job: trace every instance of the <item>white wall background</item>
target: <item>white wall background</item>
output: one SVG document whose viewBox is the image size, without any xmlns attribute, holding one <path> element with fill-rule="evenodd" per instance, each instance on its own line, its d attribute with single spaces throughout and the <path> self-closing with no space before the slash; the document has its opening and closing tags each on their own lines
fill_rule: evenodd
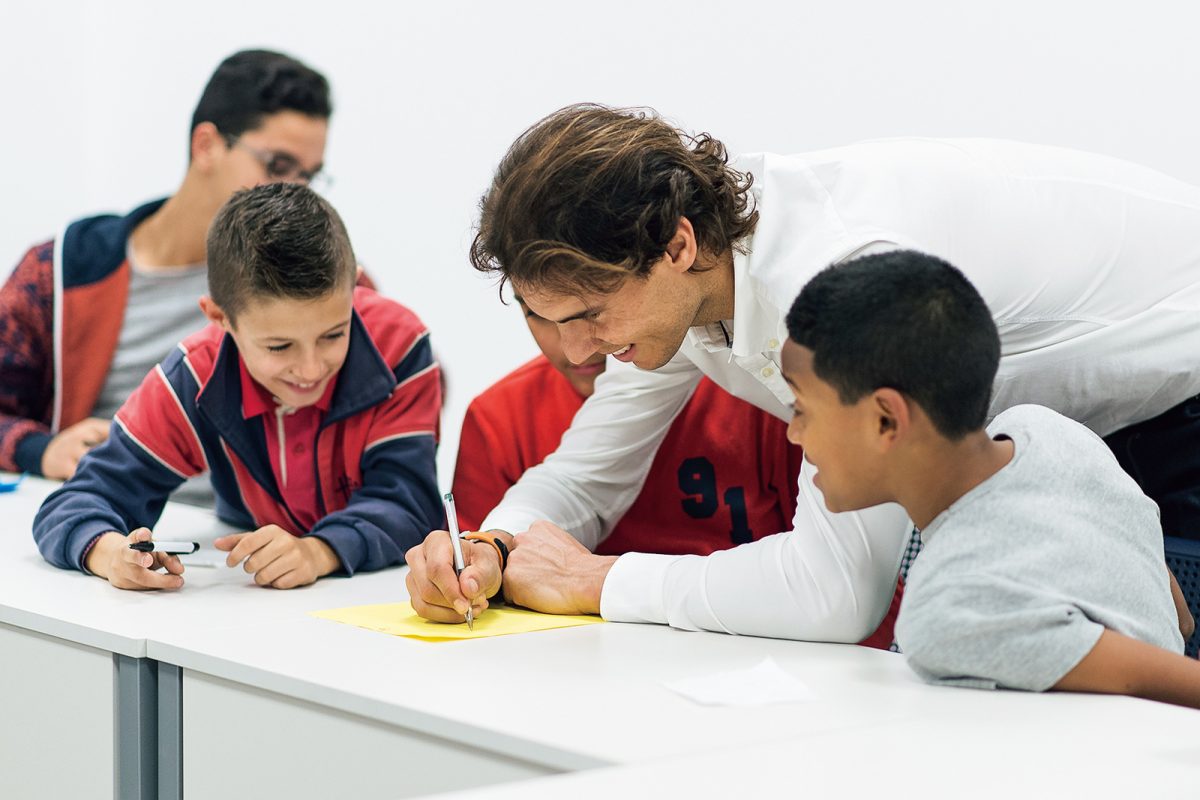
<svg viewBox="0 0 1200 800">
<path fill-rule="evenodd" d="M 466 256 L 477 201 L 506 145 L 526 126 L 559 106 L 578 101 L 653 106 L 688 129 L 710 131 L 736 150 L 802 151 L 868 138 L 908 134 L 1007 137 L 1087 149 L 1130 158 L 1200 184 L 1200 7 L 1182 0 L 1115 3 L 1080 0 L 833 0 L 784 3 L 757 0 L 571 3 L 530 0 L 412 4 L 352 0 L 283 2 L 86 0 L 5 3 L 0 14 L 0 275 L 5 274 L 28 245 L 49 237 L 68 218 L 106 210 L 122 211 L 173 190 L 185 171 L 190 114 L 208 75 L 225 54 L 259 45 L 291 52 L 326 73 L 334 86 L 336 109 L 326 162 L 337 183 L 326 193 L 345 217 L 358 253 L 386 292 L 418 311 L 430 327 L 450 382 L 439 466 L 448 485 L 462 416 L 471 397 L 536 352 L 517 311 L 501 305 L 490 282 L 470 269 Z"/>
</svg>

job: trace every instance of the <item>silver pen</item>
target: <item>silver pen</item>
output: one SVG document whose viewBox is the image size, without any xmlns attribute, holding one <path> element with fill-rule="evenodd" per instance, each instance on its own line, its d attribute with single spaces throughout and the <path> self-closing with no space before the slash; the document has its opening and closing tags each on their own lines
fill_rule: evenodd
<svg viewBox="0 0 1200 800">
<path fill-rule="evenodd" d="M 465 566 L 453 494 L 449 492 L 443 496 L 444 507 L 447 519 L 454 557 L 454 568 L 456 576 L 460 575 Z M 466 615 L 466 622 L 469 629 L 473 631 L 473 611 L 469 605 Z"/>
</svg>

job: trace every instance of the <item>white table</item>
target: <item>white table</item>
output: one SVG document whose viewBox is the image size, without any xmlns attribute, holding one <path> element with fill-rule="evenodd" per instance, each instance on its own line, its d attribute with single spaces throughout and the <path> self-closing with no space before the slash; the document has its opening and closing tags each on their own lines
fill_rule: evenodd
<svg viewBox="0 0 1200 800">
<path fill-rule="evenodd" d="M 955 693 L 956 711 L 947 718 L 936 713 L 859 729 L 796 737 L 763 745 L 578 773 L 478 790 L 439 795 L 437 800 L 545 800 L 605 798 L 716 798 L 831 797 L 957 799 L 966 798 L 1194 798 L 1200 778 L 1200 724 L 1197 713 L 1131 699 L 989 693 L 962 689 L 942 689 L 928 695 Z M 804 717 L 805 705 L 792 706 L 796 718 Z"/>
<path fill-rule="evenodd" d="M 247 722 L 252 739 L 269 738 L 273 725 L 262 720 L 287 718 L 310 731 L 321 726 L 320 709 L 339 708 L 362 720 L 354 741 L 367 742 L 379 724 L 425 743 L 413 753 L 420 769 L 409 765 L 409 754 L 397 746 L 384 763 L 404 786 L 386 797 L 448 789 L 448 777 L 466 769 L 487 784 L 540 774 L 641 761 L 765 742 L 782 737 L 858 728 L 904 717 L 907 702 L 890 702 L 885 686 L 912 678 L 893 654 L 834 646 L 778 642 L 623 625 L 598 625 L 518 636 L 435 644 L 392 637 L 310 617 L 208 632 L 176 631 L 150 641 L 149 656 L 184 668 L 184 763 L 230 756 L 236 743 L 221 743 L 218 730 L 243 705 L 257 709 Z M 767 652 L 799 674 L 823 696 L 798 717 L 790 707 L 706 710 L 666 689 L 660 681 L 727 668 L 754 666 Z M 231 776 L 184 771 L 187 791 L 219 792 Z M 191 702 L 198 693 L 206 699 L 202 709 L 193 712 Z M 286 759 L 286 747 L 269 748 L 273 758 Z M 287 708 L 317 712 L 291 715 Z M 351 752 L 339 757 L 353 764 Z M 371 796 L 359 787 L 354 796 Z"/>
<path fill-rule="evenodd" d="M 862 648 L 681 632 L 653 626 L 597 625 L 525 635 L 435 644 L 393 637 L 307 616 L 311 610 L 404 599 L 403 570 L 388 570 L 284 592 L 258 588 L 240 570 L 189 568 L 178 593 L 117 592 L 100 580 L 46 566 L 28 534 L 28 523 L 49 484 L 28 481 L 18 496 L 0 496 L 0 641 L 5 650 L 0 696 L 18 724 L 4 723 L 0 775 L 29 775 L 44 796 L 99 797 L 124 776 L 118 797 L 189 796 L 400 797 L 511 782 L 511 793 L 643 793 L 655 786 L 672 795 L 745 793 L 747 785 L 791 788 L 801 771 L 821 795 L 858 785 L 885 788 L 901 781 L 951 793 L 1012 784 L 1020 774 L 1057 776 L 1061 786 L 1118 786 L 1109 773 L 1150 774 L 1156 787 L 1174 786 L 1200 762 L 1200 713 L 1124 698 L 984 692 L 926 687 L 892 654 Z M 768 655 L 815 690 L 817 701 L 755 708 L 709 708 L 696 705 L 666 689 L 661 682 L 753 665 Z M 218 527 L 206 512 L 172 506 L 163 522 L 173 538 L 212 538 Z M 119 712 L 136 709 L 136 736 L 122 735 Z M 52 737 L 20 750 L 20 740 Z M 589 769 L 571 778 L 543 776 Z M 121 663 L 135 677 L 121 682 Z"/>
<path fill-rule="evenodd" d="M 26 639 L 57 648 L 90 647 L 94 687 L 113 671 L 112 653 L 153 669 L 151 689 L 134 687 L 113 698 L 88 689 L 95 720 L 80 737 L 102 758 L 95 731 L 111 724 L 113 708 L 157 705 L 159 744 L 178 725 L 183 742 L 170 741 L 153 772 L 179 772 L 177 750 L 183 758 L 182 785 L 190 796 L 225 793 L 231 787 L 310 796 L 345 793 L 347 776 L 363 776 L 350 795 L 416 794 L 771 741 L 779 737 L 860 727 L 906 714 L 884 688 L 894 680 L 915 681 L 895 656 L 877 651 L 682 632 L 652 627 L 605 625 L 439 645 L 392 637 L 307 616 L 309 610 L 404 599 L 402 569 L 324 581 L 290 593 L 260 589 L 237 570 L 190 568 L 184 589 L 173 593 L 118 592 L 95 578 L 52 568 L 43 562 L 23 531 L 2 545 L 11 576 L 0 589 L 0 621 L 24 629 Z M 803 667 L 803 677 L 825 696 L 798 723 L 788 709 L 726 710 L 715 715 L 666 690 L 659 681 L 726 668 L 751 666 L 769 652 L 784 666 Z M 161 524 L 173 538 L 212 538 L 215 524 L 207 513 L 173 505 Z M 319 743 L 323 768 L 318 775 L 296 768 L 298 742 Z M 27 520 L 51 486 L 28 481 L 21 494 Z M 848 673 L 868 680 L 845 684 Z"/>
<path fill-rule="evenodd" d="M 180 728 L 182 672 L 172 665 L 158 665 L 147 653 L 154 636 L 183 630 L 206 634 L 228 628 L 300 618 L 309 610 L 370 602 L 390 602 L 405 597 L 402 571 L 390 570 L 346 580 L 328 579 L 305 589 L 283 592 L 260 588 L 240 569 L 188 567 L 184 588 L 177 592 L 120 592 L 97 578 L 49 566 L 40 556 L 30 534 L 31 522 L 42 500 L 57 484 L 28 478 L 17 493 L 0 495 L 0 653 L 0 689 L 6 721 L 0 728 L 0 796 L 134 797 L 177 796 L 182 752 L 178 735 L 171 735 Z M 207 542 L 230 530 L 206 510 L 169 503 L 157 529 L 176 537 Z M 63 770 L 63 751 L 79 754 L 71 769 Z"/>
<path fill-rule="evenodd" d="M 54 568 L 42 559 L 31 537 L 31 522 L 42 500 L 57 484 L 28 478 L 16 493 L 0 495 L 0 678 L 5 723 L 0 728 L 0 796 L 111 797 L 146 797 L 157 785 L 157 675 L 146 655 L 147 612 L 154 611 L 159 598 L 132 592 L 117 592 L 99 579 Z M 211 537 L 224 530 L 209 512 L 184 506 L 171 506 L 164 516 L 164 524 Z"/>
</svg>

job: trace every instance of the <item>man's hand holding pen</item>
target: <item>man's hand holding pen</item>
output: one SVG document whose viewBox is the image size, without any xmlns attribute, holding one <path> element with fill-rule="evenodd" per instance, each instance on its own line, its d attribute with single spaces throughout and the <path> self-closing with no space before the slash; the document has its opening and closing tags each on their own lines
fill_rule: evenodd
<svg viewBox="0 0 1200 800">
<path fill-rule="evenodd" d="M 461 623 L 465 621 L 467 609 L 471 609 L 475 618 L 488 608 L 488 599 L 501 591 L 502 567 L 498 550 L 491 543 L 466 540 L 461 541 L 465 566 L 460 575 L 455 574 L 453 549 L 448 530 L 430 532 L 422 544 L 409 549 L 406 560 L 410 568 L 405 580 L 414 610 L 424 618 L 444 623 Z"/>
</svg>

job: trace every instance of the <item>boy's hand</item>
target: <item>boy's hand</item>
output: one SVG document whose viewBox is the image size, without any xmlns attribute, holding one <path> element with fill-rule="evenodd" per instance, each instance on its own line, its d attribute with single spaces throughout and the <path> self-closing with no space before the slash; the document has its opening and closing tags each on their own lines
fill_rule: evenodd
<svg viewBox="0 0 1200 800">
<path fill-rule="evenodd" d="M 107 420 L 92 417 L 83 420 L 61 431 L 51 439 L 43 454 L 41 462 L 41 470 L 44 477 L 61 480 L 69 479 L 75 473 L 78 463 L 88 450 L 106 440 L 111 423 Z"/>
<path fill-rule="evenodd" d="M 217 549 L 230 552 L 225 563 L 232 568 L 245 559 L 244 571 L 254 574 L 256 584 L 281 589 L 288 589 L 311 584 L 321 577 L 334 572 L 341 564 L 333 550 L 322 540 L 314 536 L 297 537 L 275 525 L 268 525 L 252 532 L 228 535 L 215 540 L 214 545 Z"/>
<path fill-rule="evenodd" d="M 498 552 L 490 543 L 461 540 L 465 566 L 460 576 L 455 576 L 453 551 L 449 533 L 444 530 L 432 531 L 421 545 L 410 548 L 406 554 L 406 562 L 410 568 L 406 578 L 406 584 L 413 609 L 422 617 L 438 622 L 459 623 L 464 621 L 468 605 L 472 608 L 476 617 L 489 606 L 486 597 L 493 596 L 500 588 L 502 578 Z"/>
<path fill-rule="evenodd" d="M 85 558 L 85 566 L 91 573 L 107 579 L 115 588 L 137 590 L 166 589 L 179 589 L 183 584 L 184 567 L 177 556 L 163 553 L 143 553 L 129 548 L 129 544 L 141 541 L 149 541 L 153 536 L 148 528 L 138 528 L 127 536 L 114 532 L 103 534 L 95 543 Z M 165 574 L 156 570 L 166 568 Z"/>
</svg>

